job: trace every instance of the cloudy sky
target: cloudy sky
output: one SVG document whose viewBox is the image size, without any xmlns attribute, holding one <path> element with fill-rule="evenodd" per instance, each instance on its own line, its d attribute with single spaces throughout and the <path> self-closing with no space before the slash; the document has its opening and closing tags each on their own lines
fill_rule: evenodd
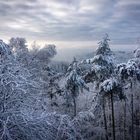
<svg viewBox="0 0 140 140">
<path fill-rule="evenodd" d="M 56 44 L 60 47 L 73 46 L 90 46 L 98 41 L 102 37 L 105 32 L 109 34 L 113 44 L 119 45 L 130 46 L 137 43 L 137 41 L 140 36 L 140 0 L 0 0 L 0 38 L 4 40 L 8 40 L 11 36 L 15 37 L 17 36 L 26 38 L 30 42 L 36 40 L 40 42 L 46 42 Z"/>
</svg>

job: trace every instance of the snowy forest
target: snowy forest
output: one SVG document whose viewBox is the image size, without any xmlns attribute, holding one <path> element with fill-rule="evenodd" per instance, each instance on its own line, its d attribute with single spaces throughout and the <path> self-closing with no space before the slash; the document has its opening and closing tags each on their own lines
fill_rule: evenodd
<svg viewBox="0 0 140 140">
<path fill-rule="evenodd" d="M 25 38 L 11 38 L 8 43 L 6 43 L 0 39 L 0 140 L 140 140 L 140 48 L 133 51 L 134 57 L 130 58 L 127 62 L 119 63 L 116 59 L 114 53 L 111 49 L 110 40 L 109 36 L 106 34 L 97 45 L 95 54 L 91 58 L 79 60 L 76 55 L 71 63 L 65 61 L 59 62 L 53 60 L 57 53 L 57 46 L 44 44 L 42 47 L 35 42 L 29 47 Z"/>
</svg>

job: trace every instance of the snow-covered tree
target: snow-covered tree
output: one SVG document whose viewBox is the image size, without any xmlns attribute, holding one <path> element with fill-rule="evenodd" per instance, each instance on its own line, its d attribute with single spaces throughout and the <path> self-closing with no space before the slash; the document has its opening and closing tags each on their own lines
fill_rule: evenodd
<svg viewBox="0 0 140 140">
<path fill-rule="evenodd" d="M 23 38 L 11 38 L 10 41 L 9 46 L 17 61 L 21 63 L 19 64 L 23 66 L 31 73 L 31 79 L 35 81 L 40 84 L 40 89 L 39 93 L 41 93 L 40 98 L 45 98 L 40 100 L 44 100 L 44 105 L 46 101 L 47 103 L 45 96 L 47 95 L 49 97 L 51 89 L 55 87 L 56 89 L 57 82 L 56 81 L 58 76 L 56 72 L 52 72 L 54 71 L 50 68 L 49 64 L 51 60 L 56 54 L 56 49 L 55 45 L 45 45 L 41 48 L 35 41 L 31 46 L 31 48 L 29 51 L 26 44 L 26 40 Z M 43 107 L 44 109 L 47 107 Z M 54 84 L 55 82 L 56 84 Z M 53 87 L 50 87 L 51 86 Z"/>
<path fill-rule="evenodd" d="M 51 61 L 50 66 L 51 68 L 57 72 L 62 74 L 66 74 L 69 64 L 68 62 L 63 61 L 59 61 L 55 60 L 57 61 Z"/>
<path fill-rule="evenodd" d="M 70 123 L 69 121 L 70 121 L 69 117 L 60 115 L 52 114 L 47 114 L 42 112 L 40 106 L 41 108 L 42 103 L 40 104 L 38 93 L 39 94 L 38 86 L 39 88 L 39 83 L 32 81 L 32 77 L 29 72 L 18 63 L 12 53 L 9 46 L 2 41 L 0 41 L 0 56 L 1 54 L 0 63 L 0 139 L 5 140 L 10 140 L 17 139 L 24 140 L 47 139 L 55 139 L 59 137 L 64 137 L 60 134 L 64 133 L 64 132 L 66 125 Z M 72 135 L 68 132 L 65 132 L 65 136 L 69 136 Z M 78 134 L 73 133 L 74 137 Z"/>
<path fill-rule="evenodd" d="M 47 72 L 47 68 L 49 67 L 49 63 L 51 60 L 56 54 L 56 49 L 55 45 L 45 45 L 45 46 L 41 48 L 37 48 L 40 46 L 34 43 L 32 46 L 33 46 L 33 50 L 32 48 L 29 53 L 30 53 L 30 59 L 28 68 L 33 74 L 35 78 L 40 78 L 43 74 L 43 78 L 46 72 Z"/>
<path fill-rule="evenodd" d="M 100 88 L 100 92 L 99 92 L 103 99 L 103 104 L 102 102 L 103 106 L 104 121 L 106 132 L 106 139 L 108 139 L 108 135 L 107 132 L 108 134 L 107 125 L 106 119 L 105 108 L 105 101 L 104 103 L 105 97 L 106 97 L 110 99 L 111 103 L 112 119 L 112 129 L 113 127 L 112 131 L 113 130 L 112 132 L 113 136 L 113 140 L 117 139 L 116 138 L 115 133 L 115 122 L 114 107 L 114 97 L 116 96 L 120 98 L 121 96 L 122 98 L 122 90 L 121 86 L 118 81 L 114 78 L 109 78 L 111 79 L 108 79 L 101 83 Z"/>
<path fill-rule="evenodd" d="M 109 47 L 109 43 L 108 43 L 110 40 L 108 35 L 106 34 L 102 41 L 99 42 L 99 46 L 97 50 L 96 49 L 96 54 L 93 59 L 91 59 L 90 63 L 92 64 L 92 68 L 91 71 L 86 74 L 85 79 L 88 82 L 96 81 L 98 85 L 101 81 L 102 82 L 107 79 L 110 78 L 111 75 L 114 71 L 114 65 L 113 54 L 110 48 Z"/>
<path fill-rule="evenodd" d="M 51 106 L 58 106 L 57 99 L 57 97 L 62 95 L 63 90 L 60 88 L 59 83 L 60 78 L 61 80 L 62 75 L 58 73 L 57 73 L 54 71 L 49 67 L 46 69 L 46 72 L 43 79 L 42 78 L 43 87 L 43 91 L 44 97 L 46 94 L 46 97 L 50 99 L 51 103 Z"/>
<path fill-rule="evenodd" d="M 36 104 L 38 101 L 37 94 L 35 94 L 39 91 L 37 90 L 38 84 L 35 84 L 35 82 L 31 81 L 29 71 L 20 66 L 19 64 L 16 60 L 11 51 L 9 46 L 2 41 L 0 41 L 0 52 L 1 56 L 0 61 L 0 138 L 3 139 L 8 139 L 8 140 L 12 139 L 9 133 L 10 129 L 14 126 L 19 124 L 16 123 L 17 119 L 16 118 L 21 119 L 19 118 L 23 118 L 24 114 L 28 114 L 35 112 Z"/>
<path fill-rule="evenodd" d="M 135 58 L 134 59 L 137 64 L 140 70 L 140 47 L 134 51 L 134 54 Z"/>
<path fill-rule="evenodd" d="M 50 62 L 50 59 L 54 57 L 56 54 L 56 46 L 54 45 L 45 45 L 41 48 L 38 48 L 39 47 L 37 44 L 35 44 L 32 46 L 33 48 L 31 51 L 32 56 L 33 54 L 32 58 L 32 62 L 34 60 L 39 62 L 40 63 L 44 63 L 42 62 L 46 63 Z M 39 49 L 37 51 L 37 48 Z"/>
<path fill-rule="evenodd" d="M 74 101 L 73 102 L 74 108 L 74 115 L 75 117 L 77 113 L 76 100 L 79 95 L 79 93 L 83 91 L 83 89 L 89 90 L 85 83 L 80 74 L 82 74 L 79 72 L 81 72 L 79 67 L 78 66 L 78 62 L 75 57 L 73 61 L 70 65 L 67 71 L 66 76 L 65 91 L 66 95 L 65 93 L 67 99 L 70 100 Z"/>
<path fill-rule="evenodd" d="M 137 63 L 136 63 L 135 59 L 131 59 L 133 60 L 130 60 L 126 63 L 120 64 L 117 66 L 117 70 L 116 71 L 121 83 L 130 84 L 131 94 L 131 122 L 132 126 L 131 124 L 132 129 L 131 127 L 132 131 L 131 131 L 132 133 L 132 139 L 134 139 L 134 93 L 135 93 L 134 91 L 136 87 L 136 82 L 139 81 L 140 77 L 140 70 Z"/>
<path fill-rule="evenodd" d="M 21 38 L 17 37 L 18 38 L 11 38 L 9 42 L 9 46 L 15 57 L 17 61 L 19 61 L 21 64 L 26 66 L 27 64 L 28 66 L 29 58 L 29 54 L 27 46 L 26 42 L 27 43 L 25 38 Z"/>
</svg>

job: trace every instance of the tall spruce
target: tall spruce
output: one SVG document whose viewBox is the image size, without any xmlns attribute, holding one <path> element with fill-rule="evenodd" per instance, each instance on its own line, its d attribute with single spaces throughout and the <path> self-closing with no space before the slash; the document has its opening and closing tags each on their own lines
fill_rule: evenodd
<svg viewBox="0 0 140 140">
<path fill-rule="evenodd" d="M 135 59 L 132 59 L 130 60 L 126 63 L 120 64 L 117 66 L 117 70 L 116 71 L 121 83 L 123 82 L 127 84 L 130 83 L 131 97 L 130 96 L 131 100 L 131 134 L 132 140 L 134 140 L 134 91 L 136 83 L 136 81 L 139 81 L 140 77 L 140 70 L 137 63 L 136 64 Z"/>
<path fill-rule="evenodd" d="M 116 97 L 120 99 L 122 98 L 119 98 L 123 96 L 121 85 L 120 85 L 118 80 L 115 78 L 111 78 L 106 80 L 100 84 L 100 90 L 99 92 L 101 96 L 103 99 L 104 102 L 106 97 L 108 99 L 111 101 L 111 106 L 112 122 L 112 128 L 113 140 L 116 140 L 116 136 L 115 125 L 115 116 L 114 103 L 115 99 L 114 101 L 115 97 Z M 107 123 L 105 119 L 105 117 L 106 117 L 104 112 L 104 117 L 106 133 L 109 132 L 107 130 Z M 105 104 L 103 101 L 103 107 L 105 113 L 105 111 Z M 106 139 L 108 139 L 108 135 L 106 134 Z"/>
<path fill-rule="evenodd" d="M 110 78 L 110 77 L 114 70 L 114 59 L 113 54 L 109 46 L 109 42 L 110 40 L 108 34 L 106 34 L 104 38 L 98 43 L 99 45 L 98 49 L 96 50 L 96 54 L 93 59 L 91 59 L 92 68 L 91 69 L 85 76 L 85 80 L 88 82 L 96 81 L 98 89 L 99 87 L 100 82 L 102 82 L 107 79 Z"/>
<path fill-rule="evenodd" d="M 70 65 L 66 74 L 66 78 L 65 91 L 66 95 L 65 93 L 67 99 L 72 101 L 73 102 L 74 110 L 74 116 L 76 116 L 77 112 L 77 102 L 76 100 L 79 95 L 80 92 L 83 92 L 83 89 L 89 90 L 84 81 L 82 78 L 80 69 L 78 66 L 78 62 L 75 57 L 73 61 Z"/>
</svg>

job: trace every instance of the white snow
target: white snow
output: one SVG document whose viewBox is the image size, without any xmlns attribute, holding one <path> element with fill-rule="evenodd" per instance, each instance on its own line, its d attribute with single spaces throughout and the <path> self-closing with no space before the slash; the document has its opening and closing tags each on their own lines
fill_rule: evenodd
<svg viewBox="0 0 140 140">
<path fill-rule="evenodd" d="M 100 85 L 102 89 L 106 92 L 111 92 L 109 91 L 114 90 L 112 89 L 118 85 L 118 84 L 117 80 L 113 78 L 111 78 L 106 80 L 102 83 L 100 84 L 102 85 Z"/>
</svg>

